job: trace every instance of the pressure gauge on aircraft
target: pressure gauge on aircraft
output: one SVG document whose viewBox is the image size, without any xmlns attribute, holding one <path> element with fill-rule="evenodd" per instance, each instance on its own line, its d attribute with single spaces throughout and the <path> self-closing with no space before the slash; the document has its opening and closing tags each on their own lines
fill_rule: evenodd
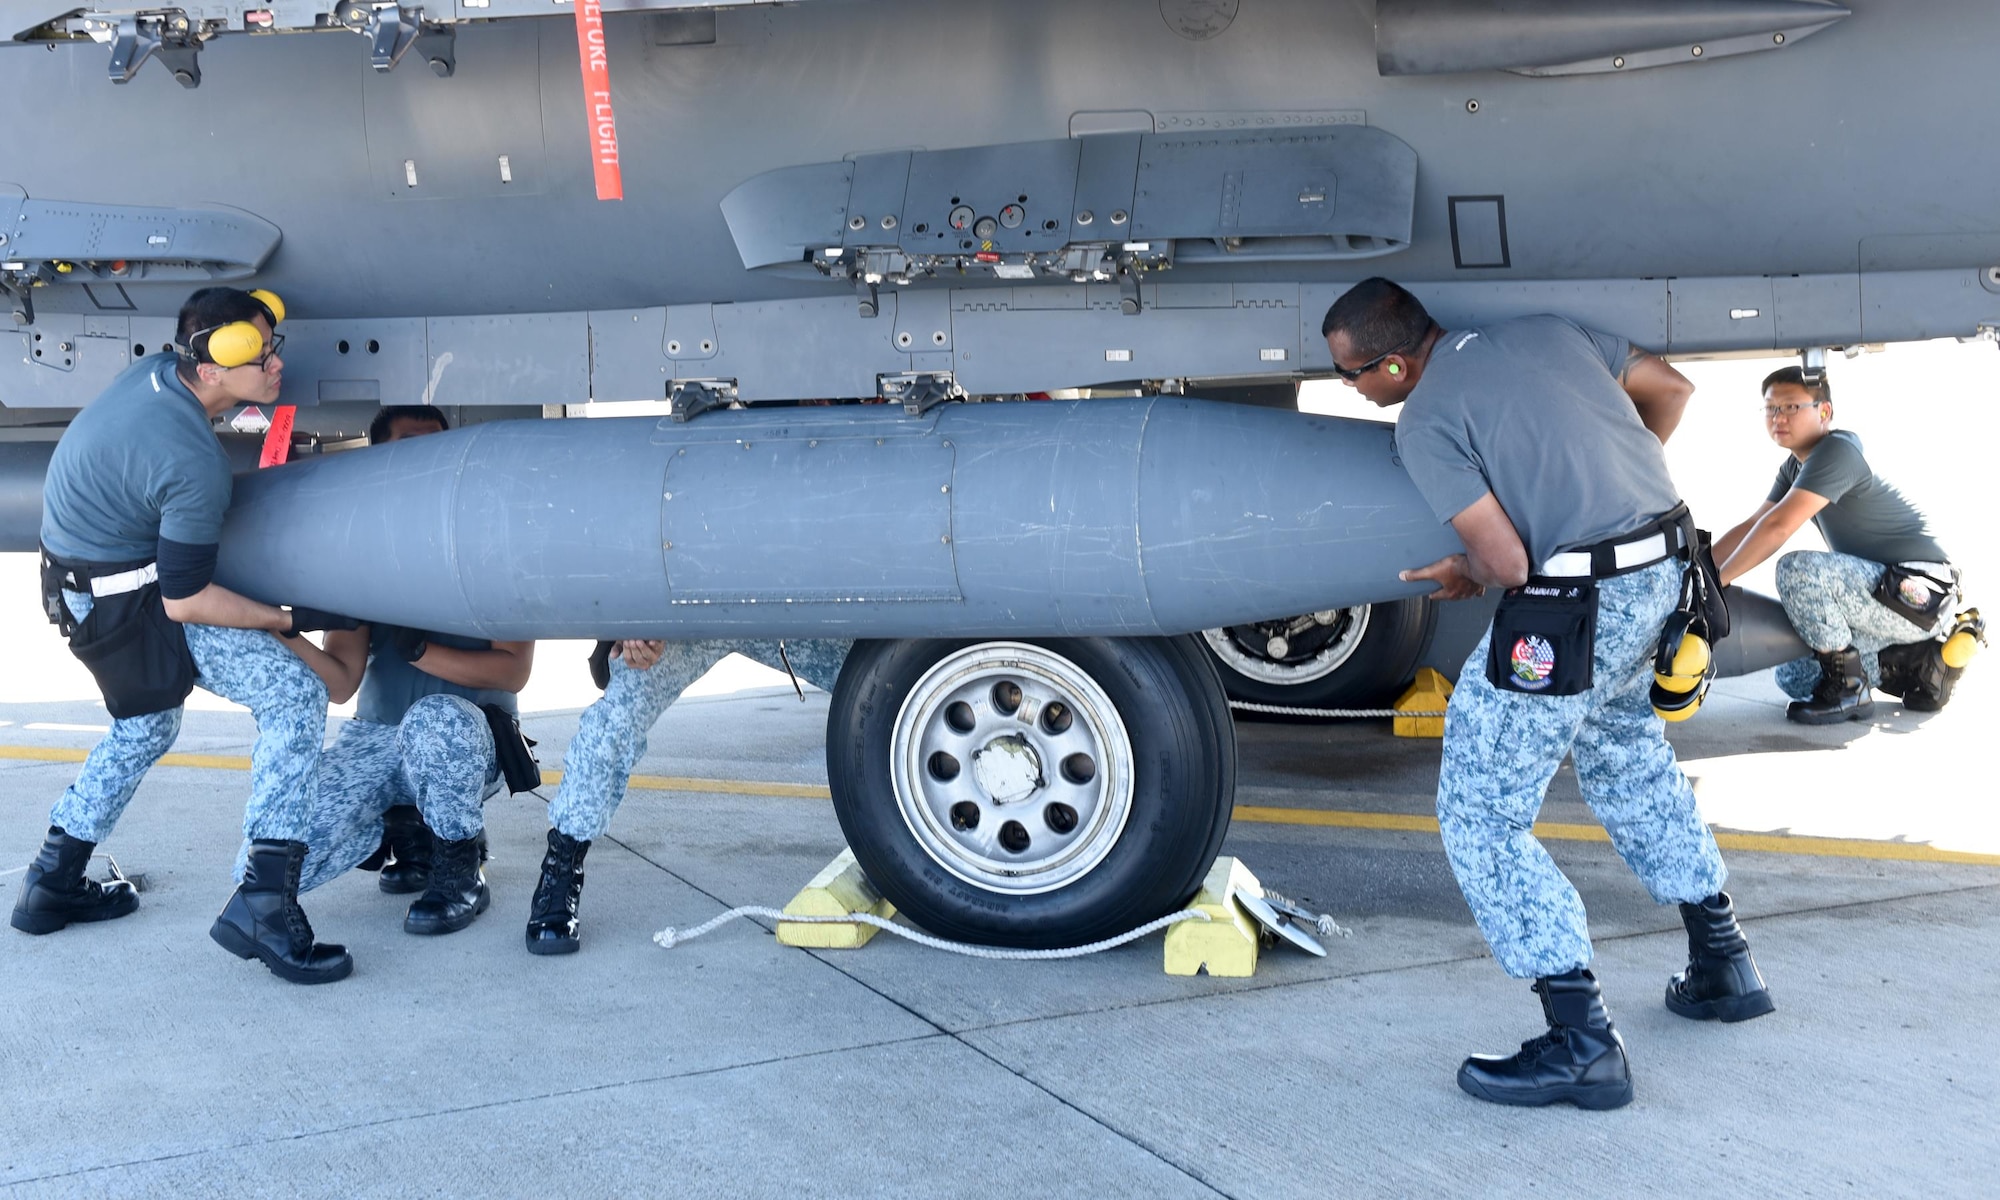
<svg viewBox="0 0 2000 1200">
<path fill-rule="evenodd" d="M 975 237 L 982 239 L 990 239 L 996 233 L 998 226 L 993 217 L 981 217 L 975 223 L 973 229 Z"/>
<path fill-rule="evenodd" d="M 948 223 L 953 230 L 962 232 L 969 228 L 975 218 L 975 211 L 968 205 L 959 205 L 951 210 L 948 219 Z"/>
<path fill-rule="evenodd" d="M 1001 209 L 999 215 L 999 221 L 1002 226 L 1009 229 L 1019 228 L 1025 219 L 1025 210 L 1020 204 L 1010 203 Z"/>
</svg>

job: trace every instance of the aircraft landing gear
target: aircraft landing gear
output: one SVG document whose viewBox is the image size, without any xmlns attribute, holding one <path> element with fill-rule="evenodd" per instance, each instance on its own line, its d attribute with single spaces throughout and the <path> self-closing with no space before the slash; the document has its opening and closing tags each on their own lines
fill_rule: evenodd
<svg viewBox="0 0 2000 1200">
<path fill-rule="evenodd" d="M 1332 610 L 1253 624 L 1207 630 L 1202 637 L 1218 666 L 1229 699 L 1257 704 L 1312 708 L 1387 704 L 1410 678 L 1427 645 L 1433 622 L 1433 606 L 1420 596 L 1401 600 Z"/>
<path fill-rule="evenodd" d="M 945 938 L 1005 946 L 1068 947 L 1117 935 L 1173 910 L 1194 894 L 1219 849 L 1232 811 L 1236 759 L 1233 728 L 1220 682 L 1196 638 L 860 641 L 847 660 L 833 695 L 826 742 L 835 810 L 856 859 L 886 898 L 919 925 Z"/>
</svg>

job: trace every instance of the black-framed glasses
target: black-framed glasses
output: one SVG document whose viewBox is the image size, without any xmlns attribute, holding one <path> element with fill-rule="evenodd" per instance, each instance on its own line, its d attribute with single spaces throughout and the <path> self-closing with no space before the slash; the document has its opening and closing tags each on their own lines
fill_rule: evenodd
<svg viewBox="0 0 2000 1200">
<path fill-rule="evenodd" d="M 1826 402 L 1818 399 L 1805 402 L 1797 402 L 1765 405 L 1763 409 L 1764 416 L 1767 420 L 1782 416 L 1787 417 L 1793 416 L 1804 409 L 1815 407 Z"/>
<path fill-rule="evenodd" d="M 238 366 L 255 367 L 261 369 L 265 367 L 269 359 L 278 354 L 285 340 L 285 334 L 273 333 L 268 343 L 259 356 Z"/>
<path fill-rule="evenodd" d="M 1359 378 L 1381 365 L 1387 358 L 1406 351 L 1412 343 L 1407 342 L 1372 359 L 1364 365 L 1353 368 L 1344 368 L 1335 363 L 1332 370 L 1338 377 L 1351 384 L 1358 382 Z"/>
</svg>

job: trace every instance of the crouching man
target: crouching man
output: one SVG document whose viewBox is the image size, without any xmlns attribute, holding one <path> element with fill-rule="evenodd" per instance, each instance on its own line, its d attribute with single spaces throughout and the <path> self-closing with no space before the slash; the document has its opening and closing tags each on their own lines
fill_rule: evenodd
<svg viewBox="0 0 2000 1200">
<path fill-rule="evenodd" d="M 433 836 L 422 894 L 410 905 L 403 926 L 410 934 L 445 934 L 465 928 L 491 903 L 482 868 L 484 844 L 483 805 L 503 784 L 495 749 L 495 726 L 507 737 L 519 715 L 516 696 L 531 675 L 534 642 L 487 642 L 379 624 L 327 634 L 322 676 L 333 699 L 340 703 L 359 690 L 356 712 L 321 758 L 318 792 L 309 814 L 301 891 L 309 890 L 370 859 L 385 842 L 385 814 L 407 807 Z M 448 425 L 444 413 L 427 405 L 385 408 L 369 432 L 377 444 L 443 431 Z"/>
<path fill-rule="evenodd" d="M 651 727 L 684 690 L 733 651 L 831 692 L 852 643 L 842 639 L 789 641 L 716 639 L 684 642 L 628 641 L 600 644 L 592 660 L 593 675 L 606 694 L 582 713 L 577 734 L 568 746 L 559 790 L 548 811 L 552 826 L 526 932 L 527 949 L 538 956 L 571 953 L 579 949 L 578 915 L 585 855 L 592 841 L 603 833 L 625 794 L 630 773 L 645 752 Z"/>
<path fill-rule="evenodd" d="M 1935 711 L 1948 701 L 1960 667 L 1947 665 L 1944 647 L 1959 598 L 1959 573 L 1930 533 L 1925 515 L 1870 468 L 1856 434 L 1834 428 L 1830 386 L 1824 378 L 1808 384 L 1800 368 L 1792 366 L 1770 374 L 1763 383 L 1763 415 L 1771 441 L 1789 452 L 1762 506 L 1715 542 L 1720 582 L 1733 582 L 1777 552 L 1809 519 L 1819 528 L 1831 551 L 1793 551 L 1776 564 L 1779 595 L 1790 621 L 1815 654 L 1777 667 L 1776 682 L 1793 699 L 1786 714 L 1794 723 L 1829 724 L 1870 717 L 1874 687 L 1895 693 L 1914 711 Z"/>
</svg>

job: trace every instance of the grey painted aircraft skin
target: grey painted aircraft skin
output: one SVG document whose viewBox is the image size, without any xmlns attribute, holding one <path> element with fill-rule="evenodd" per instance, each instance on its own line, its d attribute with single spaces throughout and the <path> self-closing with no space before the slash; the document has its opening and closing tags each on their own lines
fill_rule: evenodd
<svg viewBox="0 0 2000 1200">
<path fill-rule="evenodd" d="M 113 85 L 104 45 L 6 46 L 0 61 L 25 116 L 0 131 L 0 215 L 15 227 L 6 255 L 25 266 L 90 258 L 91 214 L 7 213 L 39 204 L 235 208 L 255 220 L 211 254 L 288 298 L 291 401 L 387 401 L 424 391 L 442 404 L 534 404 L 662 397 L 674 379 L 722 380 L 745 399 L 874 395 L 881 375 L 946 374 L 966 392 L 996 394 L 1141 379 L 1293 376 L 1328 366 L 1316 321 L 1342 282 L 1381 272 L 1415 284 L 1449 325 L 1531 309 L 1567 310 L 1664 352 L 1760 350 L 1975 333 L 2000 321 L 2000 165 L 1969 132 L 2000 93 L 1980 54 L 2000 17 L 1981 0 L 1904 4 L 1682 0 L 1681 4 L 1511 5 L 1499 40 L 1469 0 L 1320 4 L 1278 0 L 986 4 L 811 0 L 783 7 L 652 4 L 606 20 L 625 200 L 595 200 L 575 33 L 567 16 L 457 20 L 451 78 L 437 78 L 413 52 L 386 73 L 370 69 L 370 43 L 348 34 L 219 34 L 200 51 L 201 86 L 183 88 L 158 61 Z M 848 222 L 818 236 L 850 251 L 942 233 L 958 191 L 976 220 L 1029 195 L 1014 245 L 1118 245 L 1147 226 L 1178 241 L 1172 271 L 1139 271 L 1141 313 L 1119 313 L 1118 271 L 1080 287 L 1060 271 L 1009 282 L 982 264 L 879 289 L 877 318 L 861 316 L 854 285 L 797 263 L 746 268 L 744 251 L 764 233 L 725 219 L 724 198 L 771 172 L 846 161 L 854 183 L 813 194 Z M 0 364 L 6 406 L 80 406 L 120 363 L 119 343 L 149 346 L 196 273 L 144 265 L 141 244 L 124 279 L 43 272 L 22 354 Z M 1180 146 L 1185 170 L 1152 163 L 1182 203 L 1139 194 L 1128 227 L 1077 225 L 1092 186 L 1006 148 L 1137 132 Z M 1579 54 L 1579 6 L 1633 37 L 1685 35 L 1648 55 L 1614 41 L 1571 76 L 1451 68 L 1482 47 L 1526 70 Z M 1408 149 L 1414 180 L 1384 182 L 1348 148 L 1308 143 L 1356 130 Z M 49 0 L 4 0 L 0 32 L 19 36 L 63 10 Z M 1292 205 L 1290 258 L 1255 260 L 1257 207 L 1270 234 Z M 1374 245 L 1329 249 L 1308 243 L 1357 219 Z M 498 0 L 439 12 L 445 20 L 545 10 Z M 907 175 L 889 180 L 868 155 L 918 151 Z M 1206 164 L 1185 148 L 1202 137 L 1239 142 Z M 282 22 L 311 22 L 309 4 L 270 6 Z M 243 5 L 203 8 L 241 29 Z M 1217 242 L 1247 228 L 1252 246 L 1225 252 Z"/>
<path fill-rule="evenodd" d="M 513 451 L 397 510 L 454 514 L 403 532 L 418 578 L 399 585 L 371 537 L 329 538 L 283 564 L 294 587 L 380 575 L 382 593 L 348 606 L 525 636 L 640 630 L 633 597 L 676 592 L 672 457 L 764 442 L 737 473 L 704 459 L 700 503 L 824 558 L 774 568 L 755 537 L 712 536 L 690 594 L 711 620 L 656 631 L 872 633 L 843 672 L 828 732 L 834 805 L 868 876 L 913 920 L 958 937 L 1022 944 L 1074 943 L 1126 929 L 1186 899 L 1228 827 L 1235 759 L 1214 663 L 1178 629 L 1346 603 L 1324 628 L 1387 638 L 1394 568 L 1450 549 L 1370 430 L 1296 420 L 1367 467 L 1319 474 L 1187 441 L 1164 462 L 1135 434 L 1107 445 L 1119 471 L 1169 485 L 1126 490 L 1124 511 L 1050 508 L 1067 533 L 1023 546 L 1004 533 L 1029 524 L 1003 502 L 925 497 L 846 529 L 856 543 L 907 536 L 912 556 L 857 575 L 833 525 L 806 539 L 784 508 L 840 493 L 803 421 L 706 410 L 722 403 L 889 396 L 909 412 L 825 415 L 836 441 L 882 427 L 884 455 L 849 455 L 881 488 L 956 487 L 959 471 L 1045 443 L 1071 404 L 937 415 L 936 401 L 1133 385 L 1146 394 L 1289 387 L 1332 368 L 1317 322 L 1351 281 L 1381 273 L 1409 282 L 1446 326 L 1555 310 L 1668 354 L 1804 350 L 2000 329 L 2000 163 L 1969 134 L 2000 94 L 1985 58 L 2000 12 L 1978 0 L 1835 5 L 1827 0 L 1379 0 L 1099 0 L 1090 4 L 807 0 L 789 6 L 625 3 L 605 20 L 624 200 L 596 199 L 575 24 L 525 0 L 413 8 L 317 2 L 73 11 L 45 0 L 0 0 L 1 69 L 19 105 L 0 129 L 0 347 L 1 495 L 32 497 L 49 431 L 138 355 L 161 350 L 184 295 L 207 281 L 273 288 L 287 299 L 286 394 L 305 430 L 350 432 L 377 404 L 425 401 L 506 416 L 589 400 L 672 399 L 692 424 L 638 422 L 604 474 L 661 501 L 595 523 L 600 481 L 574 471 L 562 530 L 507 502 L 463 508 L 600 434 L 512 425 L 433 444 Z M 1219 589 L 1198 570 L 1140 576 L 1145 546 L 1248 546 L 1282 564 L 1286 539 L 1172 495 L 1207 471 L 1329 507 L 1301 536 L 1335 550 L 1324 602 L 1298 589 L 1297 571 L 1244 565 Z M 350 529 L 351 504 L 315 484 L 370 473 L 332 459 L 269 472 L 247 485 L 268 506 L 234 519 L 223 559 L 246 589 L 300 529 Z M 625 618 L 601 631 L 550 600 L 600 534 Z M 476 605 L 419 600 L 470 546 L 491 578 Z M 1361 641 L 1353 659 L 1393 654 L 1402 678 L 1429 634 L 1406 619 L 1393 647 Z M 997 575 L 946 545 L 961 528 L 991 530 Z M 1059 456 L 1022 476 L 1052 502 L 1068 488 Z M 1102 588 L 1094 616 L 1065 585 L 1087 567 Z M 1240 450 L 1249 424 L 1190 408 Z M 1014 600 L 1038 633 L 1000 642 Z M 34 520 L 23 510 L 0 522 L 14 550 Z M 1004 598 L 975 618 L 950 593 Z"/>
</svg>

